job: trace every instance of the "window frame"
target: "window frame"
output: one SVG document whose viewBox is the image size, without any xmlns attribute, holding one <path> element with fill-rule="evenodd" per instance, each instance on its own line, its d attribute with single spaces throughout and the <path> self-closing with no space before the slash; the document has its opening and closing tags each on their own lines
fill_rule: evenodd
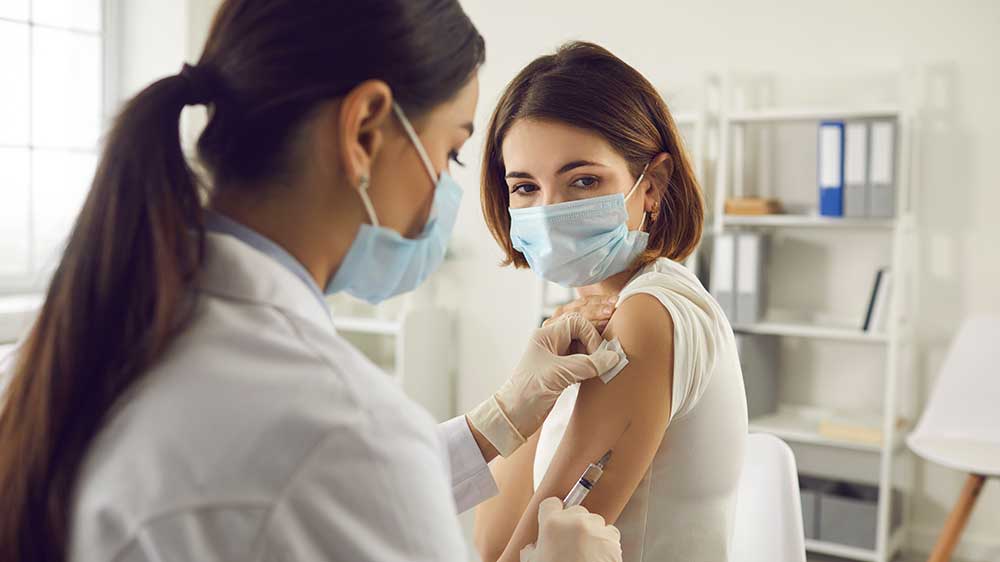
<svg viewBox="0 0 1000 562">
<path fill-rule="evenodd" d="M 120 21 L 119 0 L 98 0 L 100 10 L 101 28 L 97 33 L 99 37 L 101 66 L 101 75 L 99 82 L 101 86 L 100 105 L 97 109 L 100 120 L 102 136 L 107 130 L 115 109 L 119 104 L 121 95 L 119 83 L 120 37 L 118 26 Z M 33 204 L 35 185 L 32 179 L 32 173 L 29 166 L 29 189 L 28 193 L 29 207 L 28 227 L 30 271 L 25 275 L 0 275 L 0 299 L 30 295 L 38 295 L 45 292 L 53 270 L 40 267 L 35 256 L 34 208 Z M 35 26 L 53 29 L 73 31 L 72 27 L 41 25 L 35 24 L 31 19 L 31 1 L 29 1 L 29 30 Z M 29 46 L 29 80 L 33 79 L 31 71 L 33 52 Z M 29 138 L 29 143 L 22 146 L 30 151 L 36 150 Z M 34 93 L 29 90 L 29 105 L 34 103 Z M 94 149 L 99 156 L 101 148 L 100 140 Z M 21 23 L 21 20 L 9 20 L 5 18 L 6 22 Z M 8 148 L 19 148 L 23 145 L 9 145 Z"/>
</svg>

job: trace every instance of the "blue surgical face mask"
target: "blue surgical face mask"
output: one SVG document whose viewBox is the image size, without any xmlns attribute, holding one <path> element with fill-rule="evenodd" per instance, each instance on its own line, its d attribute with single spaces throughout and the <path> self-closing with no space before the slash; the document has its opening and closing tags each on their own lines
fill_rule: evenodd
<svg viewBox="0 0 1000 562">
<path fill-rule="evenodd" d="M 434 199 L 428 221 L 420 235 L 414 239 L 406 238 L 394 230 L 381 226 L 367 191 L 367 180 L 362 180 L 359 193 L 371 223 L 362 225 L 340 267 L 325 289 L 327 296 L 342 291 L 374 304 L 416 288 L 442 263 L 458 212 L 463 190 L 445 170 L 438 176 L 423 145 L 400 107 L 394 103 L 393 109 L 418 153 L 435 185 Z"/>
<path fill-rule="evenodd" d="M 509 210 L 511 218 L 510 236 L 514 248 L 522 253 L 533 271 L 546 280 L 568 287 L 578 287 L 597 283 L 628 268 L 647 247 L 648 234 L 641 230 L 645 220 L 645 212 L 638 231 L 629 231 L 626 223 L 628 215 L 624 202 L 635 192 L 645 176 L 645 169 L 627 195 L 615 194 L 549 205 Z"/>
</svg>

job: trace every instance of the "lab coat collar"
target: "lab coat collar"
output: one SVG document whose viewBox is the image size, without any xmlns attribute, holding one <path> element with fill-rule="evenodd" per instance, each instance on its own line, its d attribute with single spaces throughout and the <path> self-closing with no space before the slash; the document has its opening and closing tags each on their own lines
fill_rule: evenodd
<svg viewBox="0 0 1000 562">
<path fill-rule="evenodd" d="M 318 302 L 315 294 L 297 275 L 274 258 L 231 234 L 209 230 L 206 234 L 204 263 L 196 285 L 200 291 L 225 298 L 268 305 L 307 319 L 324 326 L 332 326 L 332 319 L 324 301 Z"/>
<path fill-rule="evenodd" d="M 298 260 L 282 247 L 270 239 L 254 230 L 220 213 L 208 209 L 205 213 L 205 224 L 208 231 L 231 235 L 264 254 L 272 258 L 299 278 L 314 295 L 322 307 L 328 310 L 324 296 L 311 275 Z"/>
</svg>

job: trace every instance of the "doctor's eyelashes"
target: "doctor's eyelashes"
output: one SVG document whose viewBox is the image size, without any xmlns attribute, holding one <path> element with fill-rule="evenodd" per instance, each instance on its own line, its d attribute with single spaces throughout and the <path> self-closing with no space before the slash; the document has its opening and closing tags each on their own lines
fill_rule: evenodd
<svg viewBox="0 0 1000 562">
<path fill-rule="evenodd" d="M 458 151 L 453 150 L 448 154 L 449 160 L 454 162 L 461 167 L 466 167 L 466 164 L 459 159 Z"/>
</svg>

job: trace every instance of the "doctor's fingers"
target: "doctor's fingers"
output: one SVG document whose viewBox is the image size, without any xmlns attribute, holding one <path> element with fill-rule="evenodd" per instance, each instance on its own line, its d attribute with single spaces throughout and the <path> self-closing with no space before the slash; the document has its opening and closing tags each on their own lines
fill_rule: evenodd
<svg viewBox="0 0 1000 562">
<path fill-rule="evenodd" d="M 563 505 L 562 500 L 556 497 L 549 497 L 540 502 L 538 510 L 538 519 L 540 524 L 543 524 L 546 520 L 563 511 Z"/>
<path fill-rule="evenodd" d="M 590 512 L 581 506 L 575 506 L 566 510 L 566 514 L 577 514 L 580 523 L 589 534 L 607 539 L 620 538 L 620 534 L 614 526 L 608 525 L 603 516 Z"/>
<path fill-rule="evenodd" d="M 602 541 L 601 545 L 593 549 L 592 555 L 589 561 L 596 562 L 622 562 L 622 553 L 620 537 L 617 533 L 617 529 L 612 526 L 610 528 L 616 530 L 616 536 L 613 538 L 608 538 Z"/>
<path fill-rule="evenodd" d="M 610 350 L 601 350 L 591 355 L 577 354 L 555 358 L 555 374 L 560 380 L 559 384 L 560 390 L 572 385 L 601 375 L 611 370 L 619 361 L 618 354 Z"/>
<path fill-rule="evenodd" d="M 586 525 L 590 528 L 602 528 L 607 524 L 601 515 L 591 513 L 584 507 L 580 505 L 564 508 L 562 500 L 557 497 L 549 497 L 540 502 L 538 510 L 539 515 L 538 517 L 540 525 L 551 519 L 559 519 L 582 525 Z"/>
<path fill-rule="evenodd" d="M 609 541 L 616 543 L 620 546 L 621 541 L 621 537 L 619 529 L 613 525 L 605 525 L 604 532 L 605 538 Z"/>
<path fill-rule="evenodd" d="M 610 536 L 605 530 L 613 527 L 608 526 L 603 516 L 590 512 L 584 507 L 579 505 L 565 509 L 563 514 L 566 518 L 571 520 L 587 533 L 599 536 Z"/>
<path fill-rule="evenodd" d="M 581 506 L 575 506 L 546 518 L 540 516 L 540 525 L 551 531 L 553 526 L 559 530 L 553 532 L 573 536 L 587 537 L 591 541 L 609 544 L 620 544 L 620 534 L 617 528 L 607 524 L 604 518 L 598 514 L 591 513 Z"/>
<path fill-rule="evenodd" d="M 583 533 L 592 543 L 590 549 L 588 561 L 601 562 L 620 562 L 622 558 L 621 543 L 621 536 L 619 530 L 613 525 L 606 524 L 604 518 L 595 514 L 591 514 L 585 524 L 587 528 Z"/>
</svg>

